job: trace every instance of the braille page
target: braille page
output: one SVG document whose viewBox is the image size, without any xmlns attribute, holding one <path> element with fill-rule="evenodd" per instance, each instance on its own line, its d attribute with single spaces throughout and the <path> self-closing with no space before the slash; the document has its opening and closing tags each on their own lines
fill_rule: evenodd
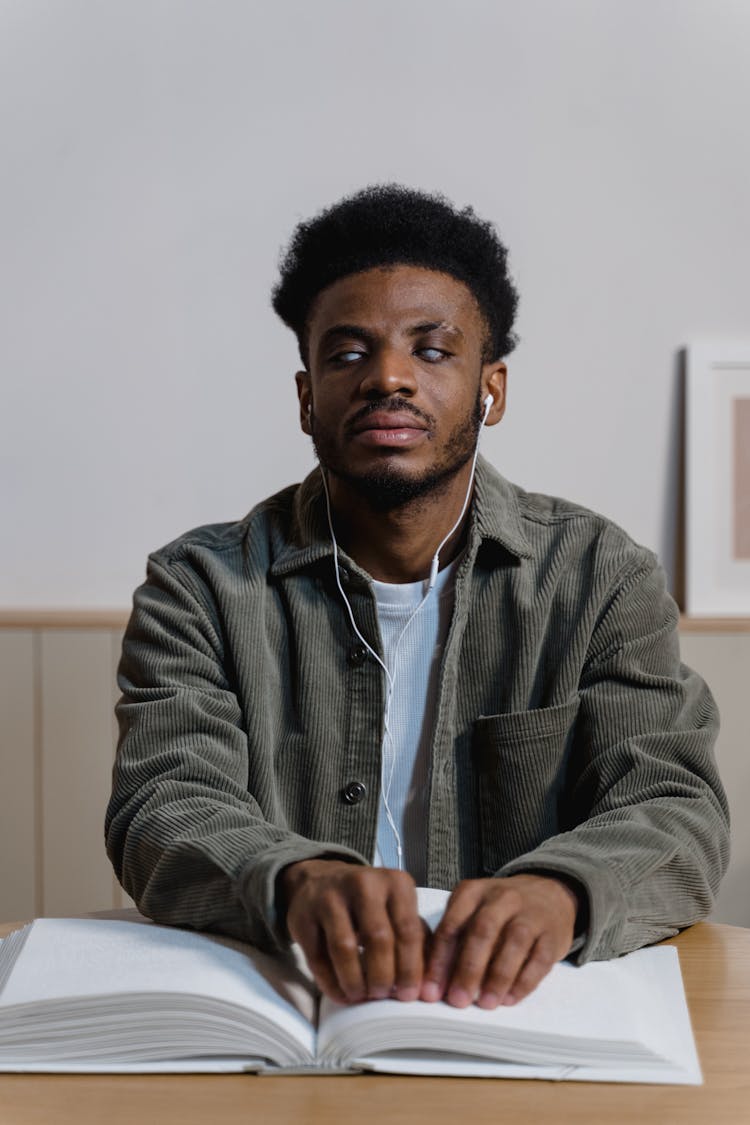
<svg viewBox="0 0 750 1125">
<path fill-rule="evenodd" d="M 288 1040 L 297 1061 L 314 1057 L 316 996 L 314 986 L 285 962 L 265 955 L 230 939 L 153 925 L 89 919 L 37 919 L 28 929 L 22 941 L 16 938 L 16 952 L 10 973 L 4 970 L 0 955 L 0 980 L 6 979 L 0 995 L 0 1056 L 10 1051 L 21 1020 L 25 1031 L 32 1010 L 36 1027 L 48 1012 L 53 1023 L 61 1002 L 82 1021 L 87 1011 L 93 1020 L 100 1012 L 103 1022 L 118 1011 L 132 1016 L 133 1004 L 142 1022 L 142 1040 L 148 1039 L 150 1020 L 152 1037 L 158 1038 L 158 1023 L 166 1007 L 200 1012 L 213 1006 L 222 1037 L 227 1035 L 231 1021 L 257 1028 L 266 1020 L 273 1029 L 272 1040 Z M 34 1005 L 20 1011 L 17 1005 Z M 236 1013 L 224 1010 L 230 1004 Z"/>
<path fill-rule="evenodd" d="M 662 947 L 642 950 L 611 962 L 594 962 L 580 968 L 558 964 L 532 994 L 517 1005 L 485 1011 L 474 1006 L 458 1010 L 446 1004 L 401 1003 L 391 999 L 347 1009 L 322 1000 L 318 1048 L 320 1057 L 389 1072 L 574 1078 L 578 1080 L 700 1082 L 701 1078 L 675 948 Z"/>
<path fill-rule="evenodd" d="M 388 1072 L 436 1074 L 443 1073 L 515 1077 L 574 1078 L 583 1080 L 698 1083 L 702 1082 L 676 950 L 670 947 L 651 947 L 617 959 L 576 967 L 564 962 L 557 964 L 534 993 L 516 1006 L 486 1012 L 474 1006 L 459 1010 L 446 1005 L 406 1004 L 389 1000 L 348 1008 L 321 1000 L 318 1055 Z M 433 930 L 437 926 L 450 894 L 446 891 L 419 888 L 418 895 L 420 913 Z"/>
</svg>

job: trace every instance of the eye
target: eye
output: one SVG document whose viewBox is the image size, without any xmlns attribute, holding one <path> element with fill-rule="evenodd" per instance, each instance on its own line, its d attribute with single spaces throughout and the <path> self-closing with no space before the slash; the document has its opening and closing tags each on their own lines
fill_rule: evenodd
<svg viewBox="0 0 750 1125">
<path fill-rule="evenodd" d="M 329 362 L 336 365 L 347 365 L 356 364 L 360 359 L 364 357 L 365 353 L 357 350 L 350 349 L 337 353 L 329 358 Z"/>
<path fill-rule="evenodd" d="M 434 363 L 438 362 L 442 359 L 449 357 L 450 353 L 442 349 L 434 347 L 426 347 L 417 349 L 418 354 L 425 360 L 430 363 Z"/>
</svg>

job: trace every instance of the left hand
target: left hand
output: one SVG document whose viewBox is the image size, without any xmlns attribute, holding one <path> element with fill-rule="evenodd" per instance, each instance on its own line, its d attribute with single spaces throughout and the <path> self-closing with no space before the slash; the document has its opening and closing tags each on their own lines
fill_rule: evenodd
<svg viewBox="0 0 750 1125">
<path fill-rule="evenodd" d="M 567 955 L 572 945 L 579 899 L 567 883 L 552 877 L 531 874 L 464 880 L 454 890 L 434 935 L 419 997 L 426 1002 L 444 999 L 453 1006 L 464 1007 L 476 1001 L 479 1007 L 488 1009 L 515 1003 L 530 993 L 556 963 Z"/>
</svg>

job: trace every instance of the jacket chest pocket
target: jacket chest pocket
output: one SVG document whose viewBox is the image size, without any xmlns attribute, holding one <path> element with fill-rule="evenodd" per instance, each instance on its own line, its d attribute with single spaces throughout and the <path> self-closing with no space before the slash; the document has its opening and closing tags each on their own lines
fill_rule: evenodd
<svg viewBox="0 0 750 1125">
<path fill-rule="evenodd" d="M 533 849 L 544 840 L 560 831 L 560 805 L 564 792 L 578 705 L 578 699 L 558 707 L 481 717 L 474 724 L 472 748 L 477 777 L 482 863 L 485 873 L 492 874 L 512 859 Z"/>
</svg>

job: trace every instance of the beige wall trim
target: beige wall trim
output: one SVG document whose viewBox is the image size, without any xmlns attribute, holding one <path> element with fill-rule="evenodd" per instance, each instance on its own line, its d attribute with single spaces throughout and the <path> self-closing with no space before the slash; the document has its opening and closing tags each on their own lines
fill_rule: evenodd
<svg viewBox="0 0 750 1125">
<path fill-rule="evenodd" d="M 680 631 L 686 633 L 714 633 L 718 634 L 739 633 L 750 633 L 750 617 L 711 617 L 701 618 L 682 615 L 679 622 Z"/>
<path fill-rule="evenodd" d="M 52 608 L 26 609 L 0 609 L 0 628 L 13 629 L 117 629 L 126 627 L 131 611 L 127 609 L 56 609 Z"/>
<path fill-rule="evenodd" d="M 13 629 L 117 629 L 126 627 L 131 611 L 122 608 L 100 609 L 58 609 L 52 608 L 6 609 L 0 608 L 0 628 Z M 741 633 L 750 632 L 750 617 L 722 617 L 700 618 L 681 615 L 678 628 L 683 632 L 728 633 Z"/>
</svg>

